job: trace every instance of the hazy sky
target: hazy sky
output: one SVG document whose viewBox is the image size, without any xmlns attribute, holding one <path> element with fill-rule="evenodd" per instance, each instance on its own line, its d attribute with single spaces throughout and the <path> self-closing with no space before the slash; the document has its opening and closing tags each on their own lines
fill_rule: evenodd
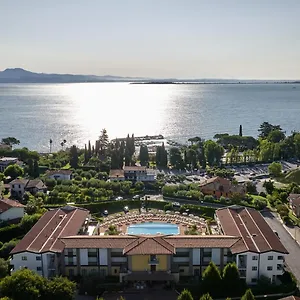
<svg viewBox="0 0 300 300">
<path fill-rule="evenodd" d="M 300 79 L 300 0 L 83 0 L 0 0 L 0 70 L 10 67 L 20 67 L 37 72 L 47 72 L 85 74 L 160 77 L 195 78 L 241 78 Z"/>
</svg>

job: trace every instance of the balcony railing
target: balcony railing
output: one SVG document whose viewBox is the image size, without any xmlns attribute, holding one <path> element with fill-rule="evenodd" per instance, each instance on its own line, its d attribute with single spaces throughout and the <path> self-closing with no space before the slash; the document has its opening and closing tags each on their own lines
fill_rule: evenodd
<svg viewBox="0 0 300 300">
<path fill-rule="evenodd" d="M 156 265 L 159 264 L 159 259 L 155 258 L 150 258 L 148 261 L 148 263 L 152 265 Z"/>
</svg>

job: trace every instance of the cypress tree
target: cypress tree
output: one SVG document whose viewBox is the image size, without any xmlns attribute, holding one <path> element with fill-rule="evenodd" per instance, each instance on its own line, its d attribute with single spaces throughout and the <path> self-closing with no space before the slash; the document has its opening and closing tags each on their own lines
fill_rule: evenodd
<svg viewBox="0 0 300 300">
<path fill-rule="evenodd" d="M 86 144 L 85 143 L 84 156 L 84 163 L 86 164 L 88 161 L 89 160 L 87 148 Z"/>
<path fill-rule="evenodd" d="M 156 149 L 156 158 L 155 156 L 156 160 L 156 166 L 159 167 L 161 166 L 161 161 L 162 157 L 161 152 L 162 152 L 162 148 L 161 146 L 157 146 Z"/>
<path fill-rule="evenodd" d="M 39 167 L 38 160 L 34 160 L 33 163 L 33 177 L 35 178 L 39 177 L 40 173 L 39 171 Z"/>
<path fill-rule="evenodd" d="M 78 166 L 78 154 L 77 149 L 75 145 L 73 145 L 70 150 L 70 164 L 72 168 L 77 168 Z"/>
<path fill-rule="evenodd" d="M 88 142 L 88 158 L 89 160 L 92 156 L 92 152 L 90 140 Z"/>
<path fill-rule="evenodd" d="M 239 130 L 239 136 L 243 137 L 241 136 L 243 136 L 242 131 L 242 125 L 240 125 Z"/>
<path fill-rule="evenodd" d="M 143 145 L 143 143 L 140 147 L 139 157 L 140 161 L 140 164 L 143 166 L 147 166 L 149 162 L 149 154 L 147 145 Z"/>
<path fill-rule="evenodd" d="M 125 144 L 124 140 L 123 139 L 120 145 L 119 156 L 119 168 L 121 169 L 123 168 L 124 160 Z"/>
</svg>

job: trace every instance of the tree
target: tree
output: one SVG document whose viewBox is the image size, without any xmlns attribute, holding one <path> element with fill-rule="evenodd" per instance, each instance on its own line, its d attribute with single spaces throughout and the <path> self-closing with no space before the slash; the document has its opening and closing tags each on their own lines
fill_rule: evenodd
<svg viewBox="0 0 300 300">
<path fill-rule="evenodd" d="M 255 300 L 255 298 L 251 290 L 252 289 L 247 289 L 245 293 L 242 297 L 241 300 Z"/>
<path fill-rule="evenodd" d="M 218 290 L 217 292 L 215 288 L 217 286 L 221 286 L 222 281 L 219 269 L 217 267 L 213 262 L 210 262 L 208 266 L 204 271 L 203 273 L 202 280 L 203 291 L 212 295 L 214 295 L 218 294 Z"/>
<path fill-rule="evenodd" d="M 14 137 L 6 137 L 8 138 L 3 138 L 2 141 L 3 144 L 11 146 L 14 145 L 18 145 L 20 144 L 20 140 L 19 140 Z"/>
<path fill-rule="evenodd" d="M 77 149 L 75 145 L 73 145 L 70 150 L 70 163 L 71 167 L 76 169 L 78 166 L 78 153 Z"/>
<path fill-rule="evenodd" d="M 168 154 L 165 148 L 164 143 L 161 144 L 163 145 L 156 147 L 156 153 L 155 157 L 156 165 L 157 167 L 161 167 L 166 168 L 168 164 Z"/>
<path fill-rule="evenodd" d="M 0 279 L 3 278 L 8 275 L 9 271 L 9 265 L 8 261 L 2 258 L 0 258 Z"/>
<path fill-rule="evenodd" d="M 16 178 L 23 175 L 24 173 L 23 169 L 18 165 L 16 164 L 12 165 L 10 165 L 4 170 L 4 174 L 5 176 L 9 176 L 13 179 L 17 179 Z"/>
<path fill-rule="evenodd" d="M 207 293 L 203 295 L 200 297 L 200 300 L 213 300 L 213 298 L 209 295 L 211 294 Z"/>
<path fill-rule="evenodd" d="M 256 185 L 253 183 L 249 181 L 247 182 L 246 183 L 246 189 L 247 193 L 252 194 L 257 194 L 257 192 Z"/>
<path fill-rule="evenodd" d="M 45 279 L 32 271 L 27 269 L 16 270 L 11 276 L 4 277 L 0 283 L 1 295 L 9 297 L 15 300 L 22 300 L 26 299 L 31 300 L 35 300 L 42 299 L 44 286 L 45 284 Z"/>
<path fill-rule="evenodd" d="M 147 145 L 142 144 L 140 147 L 139 157 L 140 161 L 140 164 L 143 166 L 147 166 L 149 162 L 149 154 Z"/>
<path fill-rule="evenodd" d="M 263 139 L 267 138 L 271 131 L 278 130 L 282 131 L 281 127 L 279 126 L 281 125 L 273 125 L 267 122 L 263 122 L 260 126 L 261 127 L 257 130 L 260 132 L 259 137 L 263 138 Z"/>
<path fill-rule="evenodd" d="M 242 129 L 242 125 L 240 125 L 239 130 L 239 136 L 242 137 L 243 136 Z"/>
<path fill-rule="evenodd" d="M 204 143 L 204 153 L 207 161 L 210 166 L 219 164 L 223 155 L 224 155 L 224 149 L 222 146 L 211 140 L 209 140 Z"/>
<path fill-rule="evenodd" d="M 70 300 L 74 299 L 74 294 L 76 286 L 75 283 L 71 282 L 66 278 L 60 277 L 56 277 L 50 280 L 46 279 L 32 271 L 27 269 L 23 269 L 15 271 L 11 276 L 5 277 L 0 283 L 1 294 L 10 298 L 14 300 L 22 300 L 26 299 L 31 300 L 41 300 L 39 299 L 48 300 L 56 299 L 59 300 Z"/>
<path fill-rule="evenodd" d="M 183 159 L 181 153 L 180 149 L 176 147 L 172 147 L 169 152 L 170 162 L 170 163 L 174 168 L 179 169 L 183 169 L 185 167 Z"/>
<path fill-rule="evenodd" d="M 281 130 L 277 129 L 275 130 L 273 130 L 268 134 L 267 138 L 270 142 L 274 143 L 278 143 L 283 140 L 284 140 L 285 136 L 285 135 Z"/>
<path fill-rule="evenodd" d="M 189 291 L 185 289 L 184 289 L 178 297 L 177 300 L 193 300 L 193 298 L 190 292 L 191 291 Z"/>
<path fill-rule="evenodd" d="M 64 277 L 54 277 L 53 279 L 49 280 L 48 280 L 45 293 L 46 295 L 47 296 L 42 299 L 49 300 L 54 300 L 52 299 L 59 300 L 70 300 L 74 299 L 74 294 L 76 286 L 77 285 L 73 282 Z"/>
<path fill-rule="evenodd" d="M 107 131 L 104 127 L 101 132 L 99 138 L 99 152 L 101 156 L 105 156 L 106 154 L 106 153 L 108 146 L 109 140 L 107 132 Z"/>
<path fill-rule="evenodd" d="M 49 141 L 49 151 L 51 154 L 52 150 L 52 145 L 53 141 L 51 138 Z"/>
<path fill-rule="evenodd" d="M 225 267 L 223 271 L 222 281 L 224 289 L 225 290 L 227 294 L 226 296 L 232 296 L 239 295 L 242 287 L 238 269 L 235 263 L 230 263 L 225 266 Z"/>
<path fill-rule="evenodd" d="M 268 167 L 269 174 L 275 176 L 275 177 L 279 177 L 281 175 L 282 171 L 282 167 L 281 163 L 277 162 L 272 162 Z"/>
<path fill-rule="evenodd" d="M 33 177 L 35 178 L 39 177 L 40 173 L 39 167 L 38 160 L 34 160 L 33 163 Z"/>
<path fill-rule="evenodd" d="M 91 143 L 89 139 L 88 144 L 88 158 L 89 160 L 92 156 L 92 154 Z"/>
</svg>

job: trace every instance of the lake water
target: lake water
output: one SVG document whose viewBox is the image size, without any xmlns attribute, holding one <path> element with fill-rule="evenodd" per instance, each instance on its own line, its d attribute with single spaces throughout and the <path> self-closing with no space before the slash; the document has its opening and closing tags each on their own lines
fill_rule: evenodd
<svg viewBox="0 0 300 300">
<path fill-rule="evenodd" d="M 179 227 L 175 224 L 164 223 L 154 222 L 144 222 L 146 223 L 135 224 L 128 226 L 127 233 L 128 234 L 149 235 L 163 234 L 170 235 L 174 235 L 179 234 Z"/>
<path fill-rule="evenodd" d="M 68 147 L 73 144 L 82 146 L 89 140 L 94 141 L 99 135 L 102 128 L 106 128 L 110 138 L 123 137 L 132 132 L 137 136 L 161 134 L 168 138 L 184 143 L 189 137 L 199 136 L 205 138 L 212 138 L 214 134 L 227 132 L 231 134 L 239 134 L 239 124 L 243 124 L 243 134 L 257 136 L 257 129 L 263 121 L 281 125 L 288 134 L 293 130 L 300 130 L 300 85 L 267 84 L 251 85 L 133 85 L 126 83 L 78 83 L 74 84 L 0 84 L 0 137 L 14 136 L 20 140 L 22 146 L 44 152 L 49 151 L 49 139 L 53 139 L 53 150 L 60 149 L 60 142 L 66 138 Z"/>
</svg>

